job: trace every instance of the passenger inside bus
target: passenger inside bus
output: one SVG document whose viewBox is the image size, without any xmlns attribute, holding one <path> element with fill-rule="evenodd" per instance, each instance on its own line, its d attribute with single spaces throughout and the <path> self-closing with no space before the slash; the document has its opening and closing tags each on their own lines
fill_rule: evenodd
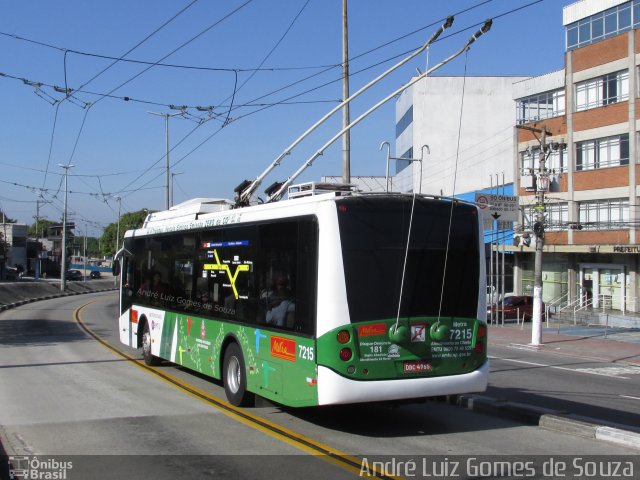
<svg viewBox="0 0 640 480">
<path fill-rule="evenodd" d="M 265 293 L 264 298 L 266 305 L 266 323 L 272 325 L 280 327 L 293 328 L 295 317 L 295 304 L 294 297 L 291 291 L 288 287 L 289 284 L 287 276 L 283 274 L 277 274 L 274 279 L 273 286 L 269 291 Z"/>
</svg>

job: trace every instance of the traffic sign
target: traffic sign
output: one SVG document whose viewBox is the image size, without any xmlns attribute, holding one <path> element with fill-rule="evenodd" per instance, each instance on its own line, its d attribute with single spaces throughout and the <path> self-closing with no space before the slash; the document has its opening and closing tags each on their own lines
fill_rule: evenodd
<svg viewBox="0 0 640 480">
<path fill-rule="evenodd" d="M 488 194 L 484 194 L 476 193 L 475 200 L 481 210 L 484 222 L 494 220 L 511 222 L 518 221 L 518 207 L 517 196 L 511 196 Z"/>
</svg>

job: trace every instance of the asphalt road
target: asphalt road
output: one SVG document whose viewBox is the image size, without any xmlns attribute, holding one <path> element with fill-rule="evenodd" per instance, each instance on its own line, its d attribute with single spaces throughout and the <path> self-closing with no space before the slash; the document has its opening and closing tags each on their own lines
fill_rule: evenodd
<svg viewBox="0 0 640 480">
<path fill-rule="evenodd" d="M 595 419 L 603 423 L 613 423 L 624 426 L 626 429 L 640 431 L 640 367 L 618 363 L 599 362 L 515 348 L 492 346 L 491 351 L 491 371 L 490 382 L 487 394 L 493 397 L 526 403 Z"/>
<path fill-rule="evenodd" d="M 139 359 L 139 353 L 120 346 L 116 339 L 116 296 L 111 293 L 57 299 L 38 302 L 0 313 L 0 437 L 4 450 L 18 462 L 38 458 L 40 470 L 59 467 L 65 460 L 73 463 L 65 478 L 197 478 L 227 475 L 233 478 L 338 478 L 359 476 L 364 462 L 417 459 L 427 455 L 451 463 L 459 457 L 517 455 L 509 458 L 548 458 L 559 455 L 600 456 L 608 461 L 616 455 L 632 455 L 626 459 L 637 459 L 637 450 L 547 430 L 437 402 L 396 407 L 369 405 L 308 409 L 292 409 L 269 405 L 238 411 L 226 405 L 222 385 L 169 364 L 153 369 L 144 368 L 100 344 L 79 327 L 76 316 L 99 337 Z M 408 472 L 392 470 L 385 473 L 404 474 Z M 92 301 L 78 313 L 75 309 Z"/>
</svg>

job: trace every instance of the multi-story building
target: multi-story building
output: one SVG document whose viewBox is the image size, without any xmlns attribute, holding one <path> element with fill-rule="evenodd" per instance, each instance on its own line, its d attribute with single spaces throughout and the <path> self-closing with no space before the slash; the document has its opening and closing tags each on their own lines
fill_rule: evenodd
<svg viewBox="0 0 640 480">
<path fill-rule="evenodd" d="M 541 135 L 516 127 L 514 131 L 517 147 L 514 185 L 522 212 L 521 232 L 530 231 L 537 212 L 544 210 L 543 301 L 550 302 L 565 296 L 565 301 L 592 301 L 596 307 L 604 303 L 618 309 L 637 311 L 640 282 L 640 218 L 638 181 L 639 175 L 638 131 L 640 127 L 639 74 L 640 56 L 640 0 L 581 0 L 565 7 L 563 13 L 566 36 L 565 69 L 513 84 L 518 125 L 546 131 L 544 172 L 540 166 Z M 519 293 L 531 293 L 534 279 L 534 242 L 529 246 L 515 246 L 515 290 Z M 544 183 L 533 179 L 549 178 L 548 190 L 542 196 L 534 190 Z"/>
<path fill-rule="evenodd" d="M 435 76 L 424 78 L 402 93 L 396 104 L 396 139 L 395 146 L 396 158 L 422 158 L 422 162 L 397 161 L 394 182 L 394 191 L 417 191 L 437 195 L 456 196 L 475 201 L 474 194 L 500 185 L 502 193 L 511 194 L 514 175 L 512 164 L 514 147 L 513 128 L 514 122 L 512 84 L 526 77 L 442 77 Z M 491 121 L 487 121 L 487 113 L 491 111 Z"/>
</svg>

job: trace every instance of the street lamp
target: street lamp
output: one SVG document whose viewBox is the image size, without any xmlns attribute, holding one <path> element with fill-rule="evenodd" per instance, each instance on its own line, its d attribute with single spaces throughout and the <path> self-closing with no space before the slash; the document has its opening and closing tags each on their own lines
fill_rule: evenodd
<svg viewBox="0 0 640 480">
<path fill-rule="evenodd" d="M 412 162 L 420 162 L 420 176 L 419 193 L 421 193 L 422 181 L 423 164 L 422 164 L 424 153 L 424 149 L 426 148 L 428 154 L 430 154 L 430 149 L 428 145 L 423 145 L 421 149 L 421 157 L 418 159 L 414 158 L 394 157 L 390 157 L 390 144 L 388 141 L 384 141 L 380 146 L 380 151 L 385 145 L 387 146 L 386 169 L 386 182 L 385 184 L 386 192 L 389 192 L 389 166 L 390 160 L 398 160 Z"/>
<path fill-rule="evenodd" d="M 65 291 L 66 287 L 66 262 L 67 220 L 67 212 L 68 190 L 68 170 L 75 166 L 72 164 L 59 164 L 59 166 L 65 170 L 64 177 L 64 189 L 65 193 L 64 198 L 63 225 L 62 230 L 61 271 L 61 282 L 60 287 L 61 291 Z"/>
<path fill-rule="evenodd" d="M 166 211 L 170 208 L 169 177 L 169 124 L 168 120 L 170 116 L 171 117 L 177 116 L 182 114 L 182 112 L 172 114 L 166 113 L 160 113 L 148 111 L 147 113 L 158 116 L 162 116 L 165 117 L 165 131 L 166 143 L 165 166 L 166 173 L 165 177 L 166 195 L 165 194 L 166 202 L 165 200 Z"/>
</svg>

